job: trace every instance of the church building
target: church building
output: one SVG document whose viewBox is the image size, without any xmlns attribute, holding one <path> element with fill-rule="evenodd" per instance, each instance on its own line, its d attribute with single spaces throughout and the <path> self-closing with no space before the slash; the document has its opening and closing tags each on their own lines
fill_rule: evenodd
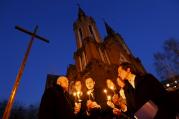
<svg viewBox="0 0 179 119">
<path fill-rule="evenodd" d="M 75 32 L 76 44 L 77 48 L 75 52 L 74 51 L 74 56 L 75 64 L 70 64 L 68 68 L 67 69 L 67 74 L 66 74 L 70 81 L 72 81 L 79 80 L 84 81 L 86 76 L 91 77 L 96 81 L 96 84 L 101 84 L 97 86 L 102 86 L 105 82 L 106 79 L 116 79 L 117 75 L 117 66 L 123 62 L 129 62 L 135 65 L 138 71 L 142 73 L 146 73 L 146 71 L 143 66 L 139 58 L 135 57 L 130 50 L 124 40 L 120 34 L 115 32 L 110 25 L 106 22 L 104 22 L 105 27 L 106 29 L 106 33 L 107 33 L 104 39 L 101 37 L 97 27 L 94 19 L 90 16 L 89 16 L 79 7 L 77 19 L 74 23 L 73 26 L 74 34 Z"/>
</svg>

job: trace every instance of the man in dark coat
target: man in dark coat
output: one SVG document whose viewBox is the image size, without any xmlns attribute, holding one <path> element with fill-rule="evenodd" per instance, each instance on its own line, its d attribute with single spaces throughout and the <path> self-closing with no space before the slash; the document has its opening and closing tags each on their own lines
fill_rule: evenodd
<svg viewBox="0 0 179 119">
<path fill-rule="evenodd" d="M 158 108 L 158 110 L 155 116 L 155 119 L 174 119 L 175 117 L 175 106 L 171 103 L 172 101 L 168 95 L 167 96 L 167 92 L 162 85 L 154 76 L 150 74 L 146 74 L 142 76 L 137 76 L 135 68 L 132 64 L 125 62 L 118 67 L 118 76 L 120 80 L 124 81 L 125 85 L 123 89 L 124 89 L 124 93 L 126 97 L 127 107 L 127 111 L 129 114 L 130 115 L 134 115 L 135 112 L 140 109 L 143 105 L 149 101 L 152 101 Z"/>
<path fill-rule="evenodd" d="M 63 76 L 60 76 L 57 80 L 56 85 L 53 87 L 46 89 L 42 97 L 40 106 L 39 111 L 39 119 L 73 119 L 74 117 L 73 109 L 72 104 L 73 104 L 70 99 L 68 92 L 67 93 L 68 87 L 68 81 L 67 77 Z"/>
</svg>

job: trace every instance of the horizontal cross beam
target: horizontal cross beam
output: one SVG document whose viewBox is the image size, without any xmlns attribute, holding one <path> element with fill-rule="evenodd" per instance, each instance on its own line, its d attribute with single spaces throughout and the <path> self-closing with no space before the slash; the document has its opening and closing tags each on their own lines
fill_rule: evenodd
<svg viewBox="0 0 179 119">
<path fill-rule="evenodd" d="M 15 26 L 16 29 L 28 34 L 41 40 L 47 43 L 49 43 L 49 40 L 46 39 L 40 36 L 35 34 L 35 33 L 30 32 L 18 26 Z"/>
</svg>

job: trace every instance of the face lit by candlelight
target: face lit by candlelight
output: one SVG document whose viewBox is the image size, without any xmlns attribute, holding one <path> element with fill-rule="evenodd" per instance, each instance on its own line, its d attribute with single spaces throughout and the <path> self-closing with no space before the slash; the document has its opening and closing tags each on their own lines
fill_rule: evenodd
<svg viewBox="0 0 179 119">
<path fill-rule="evenodd" d="M 115 86 L 113 82 L 111 81 L 113 80 L 107 79 L 106 82 L 108 88 L 112 90 L 116 89 L 115 88 Z"/>
<path fill-rule="evenodd" d="M 76 91 L 81 91 L 82 86 L 81 81 L 76 81 L 74 86 Z"/>
<path fill-rule="evenodd" d="M 63 76 L 60 76 L 57 80 L 57 84 L 60 85 L 66 92 L 68 89 L 68 81 L 67 77 Z"/>
<path fill-rule="evenodd" d="M 123 80 L 127 80 L 128 75 L 131 73 L 130 70 L 130 68 L 128 68 L 125 70 L 121 67 L 123 66 L 119 66 L 118 69 L 118 77 L 122 79 Z"/>
<path fill-rule="evenodd" d="M 95 82 L 92 78 L 87 78 L 85 81 L 86 86 L 88 90 L 90 90 L 94 88 Z"/>
</svg>

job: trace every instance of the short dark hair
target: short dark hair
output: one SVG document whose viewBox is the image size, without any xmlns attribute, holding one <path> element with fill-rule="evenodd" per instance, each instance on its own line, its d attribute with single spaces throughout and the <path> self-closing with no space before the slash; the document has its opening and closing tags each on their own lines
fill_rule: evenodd
<svg viewBox="0 0 179 119">
<path fill-rule="evenodd" d="M 132 64 L 128 62 L 124 62 L 120 64 L 119 67 L 121 67 L 125 70 L 127 70 L 127 68 L 130 68 L 131 73 L 136 74 L 137 74 L 137 72 L 136 67 Z"/>
</svg>

